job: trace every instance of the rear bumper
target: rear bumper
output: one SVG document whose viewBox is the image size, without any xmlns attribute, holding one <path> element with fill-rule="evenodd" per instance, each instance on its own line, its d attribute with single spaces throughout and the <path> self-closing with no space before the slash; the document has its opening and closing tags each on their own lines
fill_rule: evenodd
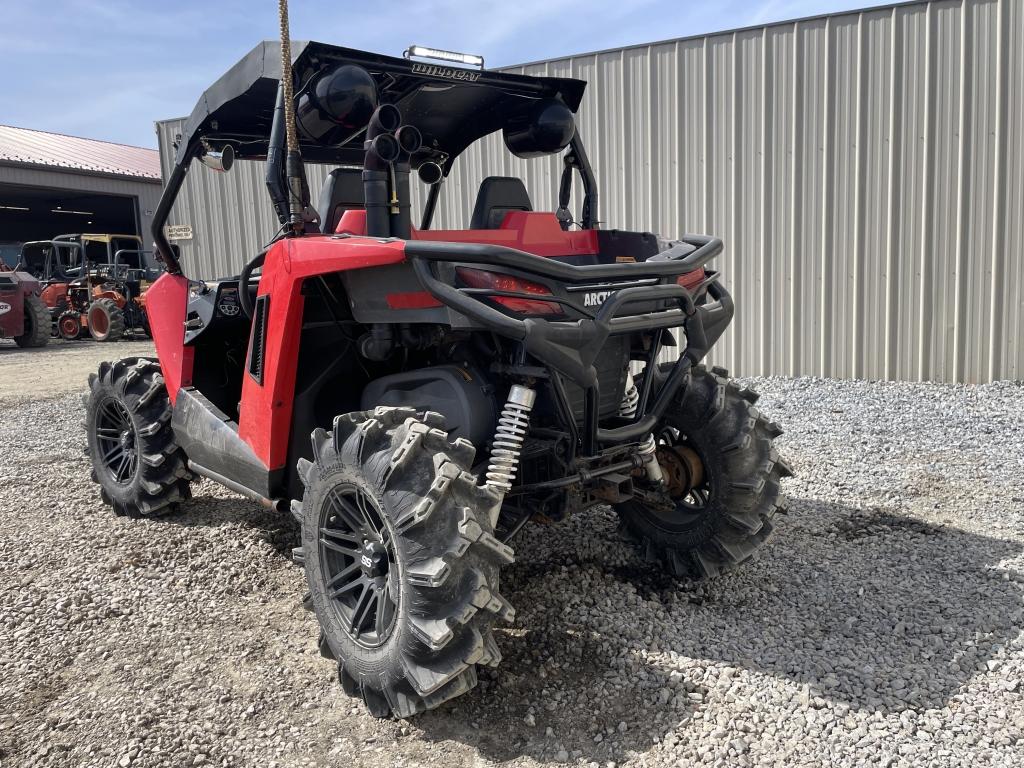
<svg viewBox="0 0 1024 768">
<path fill-rule="evenodd" d="M 683 244 L 642 263 L 576 266 L 495 245 L 407 241 L 404 250 L 424 288 L 438 301 L 495 333 L 522 343 L 525 352 L 586 389 L 589 401 L 599 402 L 595 362 L 609 336 L 662 329 L 683 328 L 687 344 L 667 379 L 651 401 L 644 397 L 644 410 L 633 423 L 610 429 L 597 429 L 596 413 L 588 413 L 587 431 L 594 443 L 618 443 L 641 438 L 652 429 L 664 412 L 692 364 L 703 358 L 728 326 L 735 308 L 731 297 L 713 273 L 704 283 L 707 299 L 698 305 L 691 291 L 673 281 L 677 277 L 700 268 L 722 251 L 722 243 L 716 237 L 684 236 Z M 659 283 L 616 290 L 590 317 L 560 321 L 514 317 L 481 300 L 473 290 L 452 285 L 437 274 L 444 264 L 482 265 L 550 284 L 583 285 L 597 281 L 658 279 Z M 630 315 L 628 309 L 640 305 L 658 309 Z M 654 348 L 649 361 L 653 362 L 658 352 Z M 556 296 L 552 299 L 559 303 L 570 303 Z"/>
</svg>

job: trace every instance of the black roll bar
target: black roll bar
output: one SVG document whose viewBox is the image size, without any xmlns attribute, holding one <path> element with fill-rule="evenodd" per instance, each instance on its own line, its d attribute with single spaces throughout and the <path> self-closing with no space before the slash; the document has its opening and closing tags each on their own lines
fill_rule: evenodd
<svg viewBox="0 0 1024 768">
<path fill-rule="evenodd" d="M 165 264 L 166 271 L 170 274 L 182 274 L 181 266 L 164 231 L 171 210 L 186 176 L 190 164 L 200 145 L 196 144 L 188 149 L 181 160 L 175 165 L 167 182 L 155 211 L 151 228 L 151 233 L 154 239 L 154 249 L 156 257 Z"/>
</svg>

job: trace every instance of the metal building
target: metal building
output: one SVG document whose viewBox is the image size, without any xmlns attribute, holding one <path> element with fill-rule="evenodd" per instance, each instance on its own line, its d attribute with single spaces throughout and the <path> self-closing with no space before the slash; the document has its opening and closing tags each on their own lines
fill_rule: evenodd
<svg viewBox="0 0 1024 768">
<path fill-rule="evenodd" d="M 21 128 L 0 126 L 0 246 L 5 261 L 16 262 L 21 242 L 52 238 L 58 234 L 88 232 L 148 235 L 154 210 L 162 192 L 158 152 L 154 150 Z"/>
<path fill-rule="evenodd" d="M 838 14 L 582 55 L 510 68 L 520 73 L 580 77 L 590 83 L 578 120 L 601 188 L 601 215 L 606 227 L 717 234 L 725 240 L 727 252 L 717 261 L 737 301 L 737 316 L 714 359 L 738 373 L 974 382 L 1024 378 L 1024 68 L 1024 4 L 1018 0 L 931 0 Z M 191 225 L 191 240 L 181 242 L 187 263 L 202 276 L 234 273 L 277 229 L 263 186 L 261 167 L 240 163 L 230 175 L 193 171 L 171 223 Z M 487 175 L 522 175 L 538 209 L 553 210 L 561 159 L 523 161 L 510 157 L 495 134 L 465 153 L 446 182 L 435 227 L 466 227 L 479 182 Z M 180 120 L 158 123 L 164 170 L 168 169 Z M 325 170 L 313 169 L 310 186 L 317 192 Z"/>
</svg>

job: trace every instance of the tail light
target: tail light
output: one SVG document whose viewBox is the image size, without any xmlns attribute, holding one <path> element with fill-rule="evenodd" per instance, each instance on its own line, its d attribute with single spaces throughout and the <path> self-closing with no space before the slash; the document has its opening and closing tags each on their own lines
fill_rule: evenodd
<svg viewBox="0 0 1024 768">
<path fill-rule="evenodd" d="M 544 296 L 552 296 L 551 291 L 545 286 L 516 276 L 463 267 L 458 267 L 455 272 L 463 284 L 471 288 Z M 564 314 L 558 303 L 521 297 L 499 296 L 490 296 L 491 300 L 514 312 L 522 314 L 551 316 Z"/>
<path fill-rule="evenodd" d="M 676 283 L 681 286 L 689 290 L 693 289 L 703 281 L 705 277 L 705 272 L 702 266 L 700 269 L 680 275 L 676 279 Z"/>
</svg>

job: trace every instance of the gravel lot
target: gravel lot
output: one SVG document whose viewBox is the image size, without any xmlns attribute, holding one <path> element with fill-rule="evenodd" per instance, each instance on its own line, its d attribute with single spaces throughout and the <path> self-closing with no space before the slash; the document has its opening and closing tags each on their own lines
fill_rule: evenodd
<svg viewBox="0 0 1024 768">
<path fill-rule="evenodd" d="M 798 473 L 787 485 L 790 511 L 763 556 L 740 572 L 706 584 L 679 583 L 651 572 L 617 539 L 612 514 L 602 509 L 559 527 L 526 529 L 502 590 L 519 610 L 515 625 L 496 632 L 505 662 L 470 695 L 410 722 L 375 721 L 334 683 L 331 665 L 316 654 L 316 621 L 300 607 L 304 578 L 286 556 L 297 539 L 288 521 L 205 482 L 185 512 L 173 518 L 135 522 L 116 518 L 101 506 L 83 457 L 79 395 L 85 373 L 106 354 L 137 354 L 141 346 L 84 344 L 29 354 L 0 349 L 0 632 L 0 764 L 87 766 L 227 765 L 456 766 L 568 764 L 629 766 L 748 765 L 1018 766 L 1024 763 L 1024 446 L 1023 387 L 1005 384 L 971 387 L 767 379 L 749 382 L 764 393 L 760 406 L 788 429 L 779 445 Z M 11 398 L 12 372 L 26 361 L 46 363 L 32 402 Z"/>
<path fill-rule="evenodd" d="M 67 341 L 52 338 L 46 347 L 21 349 L 11 340 L 0 340 L 0 404 L 7 405 L 78 390 L 89 373 L 95 370 L 101 361 L 133 355 L 154 355 L 153 344 L 148 341 L 123 341 L 113 345 L 95 343 L 91 341 Z"/>
</svg>

